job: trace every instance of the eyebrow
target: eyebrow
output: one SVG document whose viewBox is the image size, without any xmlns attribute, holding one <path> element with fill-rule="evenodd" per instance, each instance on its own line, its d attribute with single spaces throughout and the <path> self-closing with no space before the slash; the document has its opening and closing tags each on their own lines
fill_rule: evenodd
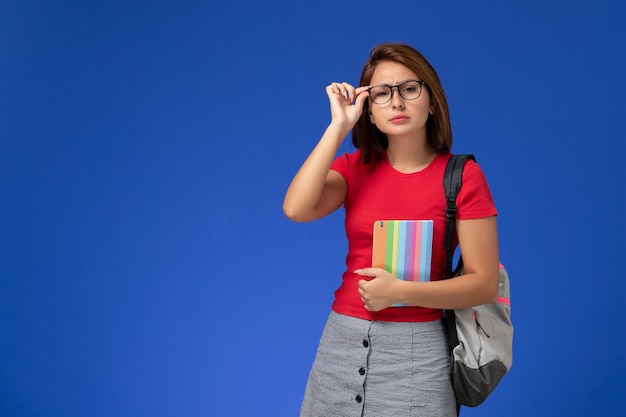
<svg viewBox="0 0 626 417">
<path fill-rule="evenodd" d="M 420 82 L 423 80 L 416 79 L 410 78 L 412 79 L 407 79 L 398 83 L 398 84 L 393 85 L 393 86 L 395 86 L 400 85 L 407 82 L 411 81 L 415 81 Z M 384 83 L 380 83 L 378 84 L 373 85 L 370 87 L 385 86 L 392 86 L 391 84 Z"/>
</svg>

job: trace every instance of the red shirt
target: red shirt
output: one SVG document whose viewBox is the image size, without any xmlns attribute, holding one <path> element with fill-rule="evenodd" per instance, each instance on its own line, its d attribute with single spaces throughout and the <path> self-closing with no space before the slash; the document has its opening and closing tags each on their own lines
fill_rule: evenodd
<svg viewBox="0 0 626 417">
<path fill-rule="evenodd" d="M 364 165 L 360 159 L 360 150 L 354 153 L 345 154 L 336 158 L 331 167 L 342 175 L 347 184 L 347 194 L 344 202 L 346 235 L 348 239 L 347 270 L 343 273 L 341 286 L 336 290 L 332 309 L 338 313 L 369 320 L 412 322 L 438 320 L 442 315 L 442 310 L 417 307 L 391 307 L 378 312 L 366 311 L 357 290 L 359 280 L 363 278 L 353 273 L 355 269 L 371 267 L 372 257 L 373 223 L 377 220 L 434 220 L 431 281 L 441 279 L 445 272 L 445 252 L 443 248 L 446 204 L 443 186 L 443 175 L 450 154 L 439 154 L 423 171 L 407 174 L 397 171 L 385 160 Z M 464 169 L 462 186 L 457 199 L 457 220 L 489 217 L 497 214 L 485 177 L 477 164 L 470 160 Z"/>
</svg>

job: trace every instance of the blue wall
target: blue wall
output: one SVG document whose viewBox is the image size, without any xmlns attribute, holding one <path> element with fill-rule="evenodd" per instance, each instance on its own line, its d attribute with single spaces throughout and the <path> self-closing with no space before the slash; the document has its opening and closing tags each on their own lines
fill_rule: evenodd
<svg viewBox="0 0 626 417">
<path fill-rule="evenodd" d="M 624 408 L 624 325 L 618 321 L 626 299 L 623 263 L 626 108 L 626 7 L 622 1 L 434 1 L 259 2 L 159 1 L 4 1 L 0 2 L 0 416 L 297 416 L 308 371 L 341 274 L 346 247 L 341 211 L 313 224 L 293 224 L 282 216 L 281 205 L 286 186 L 330 120 L 324 86 L 339 79 L 355 83 L 371 47 L 386 40 L 413 43 L 436 67 L 448 94 L 457 151 L 475 153 L 488 178 L 498 208 L 502 259 L 511 274 L 516 357 L 510 374 L 482 408 L 463 411 L 465 416 L 601 416 Z"/>
</svg>

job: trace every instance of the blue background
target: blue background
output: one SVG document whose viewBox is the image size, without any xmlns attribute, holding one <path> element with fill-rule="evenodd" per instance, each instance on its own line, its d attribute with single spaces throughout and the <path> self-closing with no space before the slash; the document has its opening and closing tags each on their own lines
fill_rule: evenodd
<svg viewBox="0 0 626 417">
<path fill-rule="evenodd" d="M 623 263 L 626 108 L 626 5 L 620 1 L 326 1 L 73 1 L 0 1 L 0 416 L 297 416 L 308 371 L 343 268 L 346 247 L 342 211 L 308 225 L 285 220 L 280 207 L 287 185 L 330 121 L 325 86 L 334 80 L 356 83 L 370 49 L 379 42 L 402 41 L 416 46 L 436 66 L 448 96 L 457 153 L 474 152 L 488 179 L 499 211 L 501 257 L 511 274 L 515 338 L 514 368 L 480 409 L 464 409 L 464 416 L 602 416 L 624 410 L 625 373 L 623 308 L 626 297 Z M 352 150 L 348 139 L 340 152 Z"/>
</svg>

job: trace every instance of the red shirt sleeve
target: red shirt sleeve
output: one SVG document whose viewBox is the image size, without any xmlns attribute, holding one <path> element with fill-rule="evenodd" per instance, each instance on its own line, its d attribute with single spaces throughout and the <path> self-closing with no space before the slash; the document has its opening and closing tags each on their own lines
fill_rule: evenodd
<svg viewBox="0 0 626 417">
<path fill-rule="evenodd" d="M 339 172 L 347 182 L 348 180 L 348 174 L 350 163 L 350 158 L 353 158 L 359 154 L 359 151 L 352 154 L 345 153 L 342 155 L 335 158 L 331 165 L 330 169 Z"/>
<path fill-rule="evenodd" d="M 461 220 L 482 218 L 497 215 L 497 213 L 492 196 L 484 175 L 477 163 L 472 160 L 468 160 L 464 168 L 462 180 L 462 185 L 457 198 L 457 219 Z"/>
</svg>

